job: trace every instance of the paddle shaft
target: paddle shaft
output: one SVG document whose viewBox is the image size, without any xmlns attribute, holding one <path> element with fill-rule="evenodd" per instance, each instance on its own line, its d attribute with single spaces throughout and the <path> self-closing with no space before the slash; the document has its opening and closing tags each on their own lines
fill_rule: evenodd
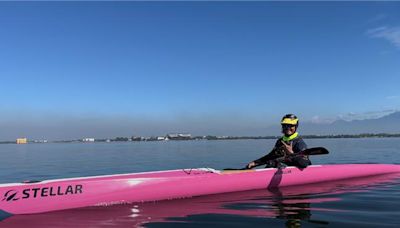
<svg viewBox="0 0 400 228">
<path fill-rule="evenodd" d="M 316 155 L 320 155 L 329 154 L 329 152 L 326 148 L 322 147 L 317 147 L 313 148 L 310 148 L 298 153 L 295 153 L 290 155 L 284 156 L 274 159 L 272 159 L 278 162 L 282 162 L 286 160 L 284 159 L 291 159 L 302 156 Z M 232 168 L 227 168 L 223 170 L 246 170 L 249 168 L 245 167 L 243 168 L 236 169 Z"/>
</svg>

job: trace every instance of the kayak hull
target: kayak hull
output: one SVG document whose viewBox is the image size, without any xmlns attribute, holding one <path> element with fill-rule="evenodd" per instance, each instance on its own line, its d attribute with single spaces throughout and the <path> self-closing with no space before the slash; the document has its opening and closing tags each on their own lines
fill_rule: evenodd
<svg viewBox="0 0 400 228">
<path fill-rule="evenodd" d="M 300 185 L 330 181 L 395 173 L 400 173 L 400 165 L 380 164 L 344 164 L 342 165 L 331 165 L 311 166 L 305 169 L 299 169 L 295 167 L 288 167 L 281 169 L 271 168 L 267 169 L 228 171 L 220 171 L 208 168 L 175 170 L 91 177 L 52 180 L 35 183 L 17 184 L 0 184 L 0 209 L 11 214 L 29 214 L 92 206 L 107 205 L 138 202 L 156 201 L 222 193 Z"/>
</svg>

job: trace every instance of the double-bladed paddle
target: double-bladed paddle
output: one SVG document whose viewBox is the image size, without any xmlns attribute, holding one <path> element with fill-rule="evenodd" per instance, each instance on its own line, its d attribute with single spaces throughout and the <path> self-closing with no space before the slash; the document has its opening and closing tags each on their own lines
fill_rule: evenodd
<svg viewBox="0 0 400 228">
<path fill-rule="evenodd" d="M 286 158 L 293 158 L 299 156 L 319 155 L 329 154 L 329 152 L 326 148 L 322 147 L 313 147 L 315 148 L 310 148 L 298 153 L 293 154 L 286 156 L 280 157 L 273 160 L 275 160 L 279 162 L 281 162 Z M 247 166 L 246 167 L 237 169 L 231 168 L 222 169 L 225 171 L 244 170 L 248 170 Z"/>
</svg>

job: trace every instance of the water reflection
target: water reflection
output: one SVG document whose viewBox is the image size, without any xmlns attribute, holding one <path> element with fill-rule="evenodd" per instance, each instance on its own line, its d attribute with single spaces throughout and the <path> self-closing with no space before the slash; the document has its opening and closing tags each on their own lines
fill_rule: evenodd
<svg viewBox="0 0 400 228">
<path fill-rule="evenodd" d="M 346 212 L 345 209 L 332 207 L 329 203 L 342 200 L 345 193 L 369 191 L 371 187 L 379 185 L 384 186 L 397 179 L 399 175 L 385 175 L 365 178 L 361 178 L 341 181 L 281 188 L 271 187 L 269 189 L 213 195 L 177 200 L 134 204 L 118 205 L 103 207 L 91 207 L 32 215 L 11 216 L 0 222 L 0 227 L 20 227 L 29 225 L 29 227 L 101 227 L 105 226 L 122 227 L 130 227 L 187 226 L 191 227 L 208 226 L 228 227 L 257 225 L 258 226 L 264 225 L 294 227 L 299 227 L 303 225 L 311 225 L 324 226 L 331 222 L 313 218 L 313 213 L 333 213 Z"/>
</svg>

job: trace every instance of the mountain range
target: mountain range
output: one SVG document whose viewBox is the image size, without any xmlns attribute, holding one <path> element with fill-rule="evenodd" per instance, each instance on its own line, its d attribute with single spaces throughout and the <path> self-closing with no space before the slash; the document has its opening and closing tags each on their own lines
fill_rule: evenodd
<svg viewBox="0 0 400 228">
<path fill-rule="evenodd" d="M 300 121 L 299 132 L 303 135 L 330 135 L 351 134 L 374 133 L 387 133 L 391 134 L 400 133 L 400 111 L 398 111 L 382 117 L 374 119 L 354 120 L 350 121 L 342 120 L 337 120 L 331 123 L 322 123 L 302 122 Z M 265 132 L 272 133 L 271 135 L 277 135 L 280 131 L 280 125 L 272 126 L 264 130 Z"/>
</svg>

